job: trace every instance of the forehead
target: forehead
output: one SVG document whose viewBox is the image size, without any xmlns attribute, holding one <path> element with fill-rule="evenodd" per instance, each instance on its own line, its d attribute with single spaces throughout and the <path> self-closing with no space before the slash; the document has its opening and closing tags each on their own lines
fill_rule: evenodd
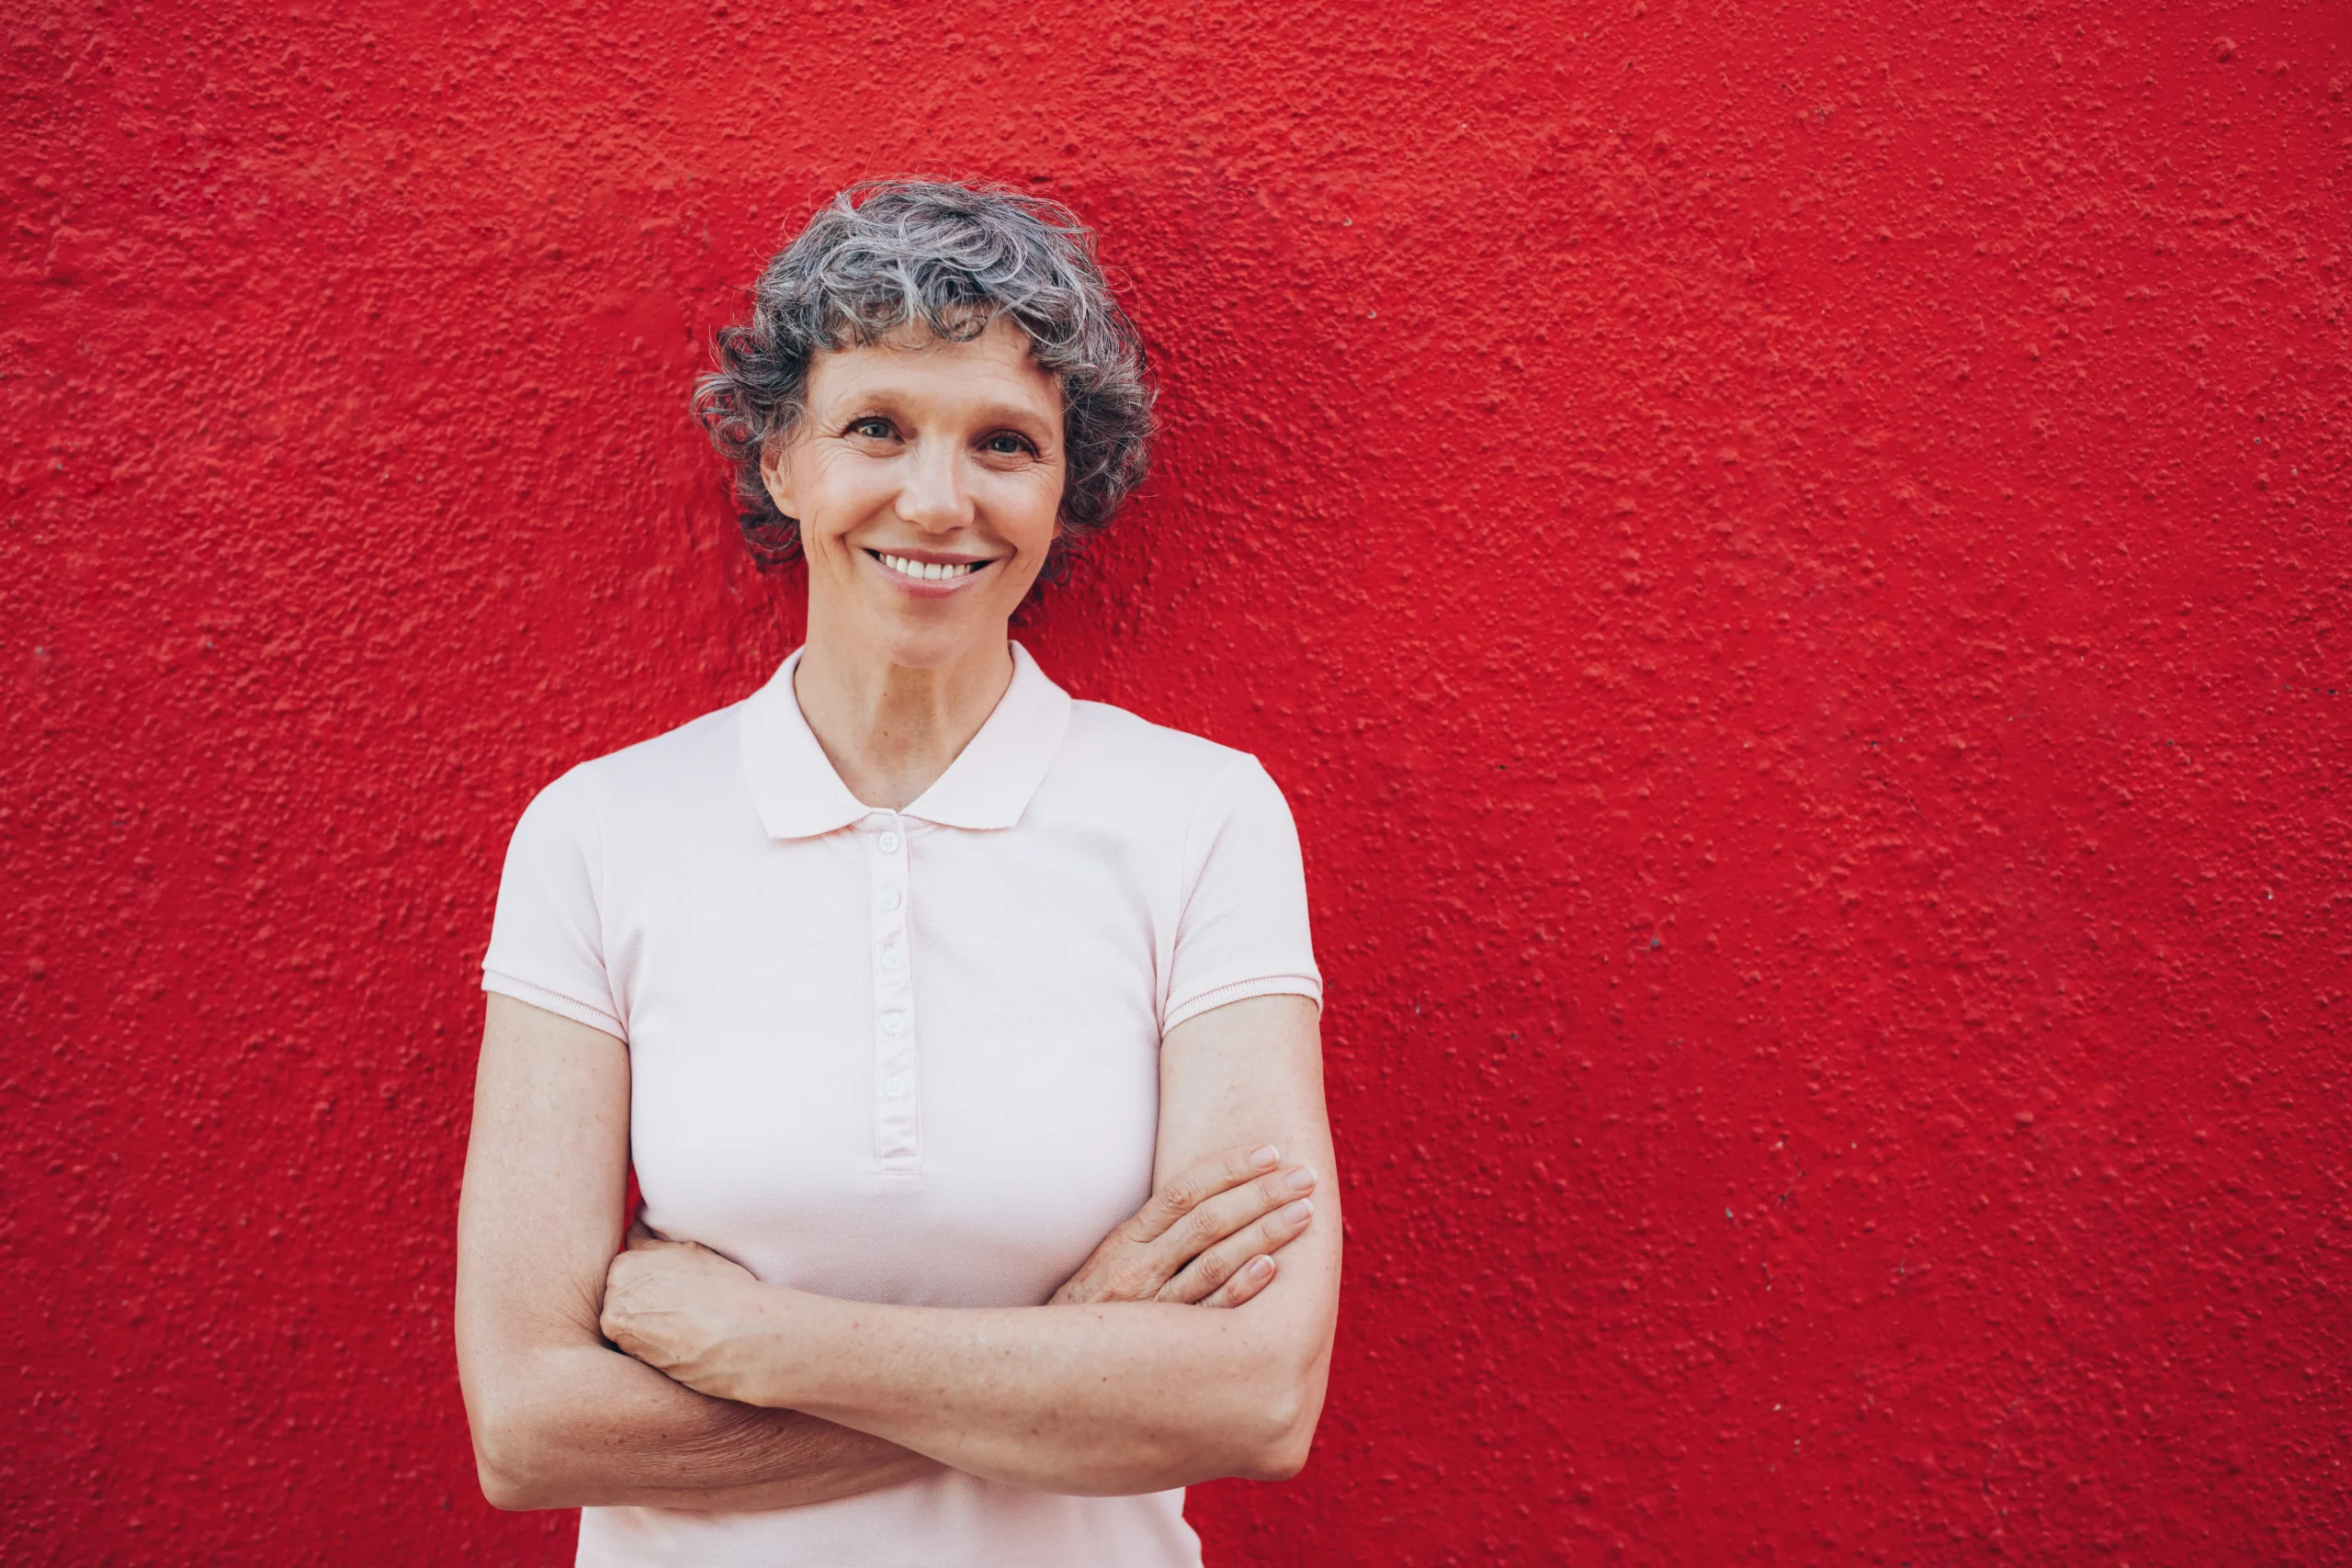
<svg viewBox="0 0 2352 1568">
<path fill-rule="evenodd" d="M 945 406 L 1011 404 L 1023 411 L 1057 416 L 1061 409 L 1057 379 L 1036 363 L 1027 334 L 1009 320 L 999 318 L 983 333 L 967 341 L 944 340 L 916 322 L 902 327 L 875 344 L 817 351 L 809 364 L 807 396 L 811 404 L 830 404 L 844 399 L 888 398 L 894 400 Z"/>
</svg>

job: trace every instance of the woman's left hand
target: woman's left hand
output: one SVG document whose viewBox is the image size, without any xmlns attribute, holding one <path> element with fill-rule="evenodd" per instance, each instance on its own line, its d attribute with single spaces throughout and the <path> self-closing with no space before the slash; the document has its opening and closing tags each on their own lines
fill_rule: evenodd
<svg viewBox="0 0 2352 1568">
<path fill-rule="evenodd" d="M 608 1266 L 600 1324 L 603 1334 L 626 1354 L 704 1393 L 727 1399 L 739 1373 L 749 1370 L 729 1365 L 729 1349 L 762 1288 L 753 1274 L 721 1255 L 697 1244 L 666 1240 L 639 1223 L 631 1225 L 625 1248 Z"/>
</svg>

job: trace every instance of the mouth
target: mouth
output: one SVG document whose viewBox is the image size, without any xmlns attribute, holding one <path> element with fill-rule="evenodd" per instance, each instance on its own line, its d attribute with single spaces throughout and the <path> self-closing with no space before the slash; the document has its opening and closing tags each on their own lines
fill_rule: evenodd
<svg viewBox="0 0 2352 1568">
<path fill-rule="evenodd" d="M 975 576 L 994 563 L 988 559 L 923 559 L 869 548 L 864 552 L 878 562 L 888 573 L 910 585 L 919 585 L 929 588 L 950 588 Z"/>
</svg>

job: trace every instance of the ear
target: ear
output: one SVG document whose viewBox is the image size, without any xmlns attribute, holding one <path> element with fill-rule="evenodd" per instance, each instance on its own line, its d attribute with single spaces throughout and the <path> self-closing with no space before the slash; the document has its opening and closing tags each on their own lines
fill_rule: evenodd
<svg viewBox="0 0 2352 1568">
<path fill-rule="evenodd" d="M 763 487 L 779 512 L 786 518 L 797 522 L 799 516 L 790 449 L 796 443 L 788 439 L 781 441 L 772 441 L 764 446 L 761 458 L 761 471 Z"/>
</svg>

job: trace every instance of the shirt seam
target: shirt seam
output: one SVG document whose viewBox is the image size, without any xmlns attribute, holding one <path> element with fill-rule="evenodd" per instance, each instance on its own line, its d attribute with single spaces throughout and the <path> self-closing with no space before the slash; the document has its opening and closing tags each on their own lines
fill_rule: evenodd
<svg viewBox="0 0 2352 1568">
<path fill-rule="evenodd" d="M 627 1044 L 626 1027 L 603 1009 L 572 996 L 505 971 L 484 966 L 482 990 L 506 996 L 612 1034 Z"/>
<path fill-rule="evenodd" d="M 1214 986 L 1167 1010 L 1170 1021 L 1164 1027 L 1170 1030 L 1203 1014 L 1230 1003 L 1269 995 L 1295 995 L 1309 998 L 1321 1011 L 1323 994 L 1319 976 L 1287 971 Z"/>
<path fill-rule="evenodd" d="M 621 1038 L 628 1039 L 627 1023 L 616 1016 L 621 1004 L 613 973 L 613 937 L 608 922 L 609 899 L 608 895 L 609 858 L 607 824 L 603 783 L 594 767 L 588 769 L 586 780 L 595 821 L 597 844 L 593 895 L 595 905 L 598 933 L 598 962 L 603 970 L 606 997 L 614 1007 Z"/>
<path fill-rule="evenodd" d="M 1188 889 L 1196 882 L 1194 851 L 1204 817 L 1229 774 L 1242 763 L 1256 761 L 1247 753 L 1236 752 L 1225 761 L 1195 801 L 1188 824 L 1177 866 L 1167 973 L 1162 981 L 1159 1008 L 1162 1035 L 1172 1026 L 1168 1021 L 1172 1013 L 1174 971 L 1189 906 Z"/>
</svg>

